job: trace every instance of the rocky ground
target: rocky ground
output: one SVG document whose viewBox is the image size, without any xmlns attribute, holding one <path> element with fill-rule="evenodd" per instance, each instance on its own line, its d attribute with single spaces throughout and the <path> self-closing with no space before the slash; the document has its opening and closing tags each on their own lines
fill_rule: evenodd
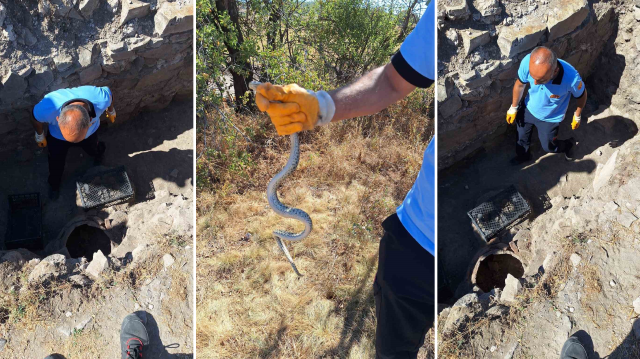
<svg viewBox="0 0 640 359">
<path fill-rule="evenodd" d="M 193 149 L 192 102 L 175 103 L 160 112 L 142 114 L 138 119 L 118 126 L 100 128 L 100 136 L 108 146 L 103 166 L 109 168 L 124 165 L 136 191 L 135 201 L 100 209 L 84 210 L 77 207 L 75 180 L 102 167 L 93 167 L 82 150 L 70 151 L 60 199 L 53 202 L 43 198 L 43 226 L 46 248 L 35 253 L 22 249 L 15 251 L 0 251 L 0 294 L 0 357 L 41 358 L 55 351 L 67 357 L 117 357 L 119 350 L 119 330 L 122 319 L 131 312 L 138 311 L 146 320 L 152 343 L 147 356 L 154 358 L 191 357 L 192 350 L 193 208 L 193 186 L 192 177 Z M 23 151 L 30 155 L 16 156 L 6 162 L 4 180 L 1 184 L 4 193 L 29 190 L 46 198 L 46 155 L 34 147 Z M 74 258 L 68 253 L 87 248 L 76 248 L 77 238 L 96 241 L 97 237 L 83 225 L 102 231 L 111 242 L 105 249 Z"/>
<path fill-rule="evenodd" d="M 640 77 L 637 37 L 640 8 L 633 1 L 619 1 L 610 21 L 594 24 L 610 24 L 612 32 L 585 80 L 590 97 L 585 113 L 588 120 L 573 132 L 565 122 L 561 127 L 559 138 L 575 137 L 578 141 L 577 160 L 569 162 L 559 155 L 546 154 L 540 148 L 535 134 L 533 140 L 534 163 L 513 168 L 507 164 L 513 153 L 514 129 L 508 128 L 492 142 L 487 141 L 479 151 L 441 173 L 439 183 L 439 241 L 451 246 L 440 245 L 440 265 L 445 271 L 439 283 L 443 283 L 439 320 L 439 356 L 446 358 L 556 358 L 569 335 L 579 335 L 587 344 L 591 358 L 634 358 L 640 356 L 640 287 L 638 283 L 640 244 L 639 180 L 640 140 L 637 135 L 639 125 L 637 88 L 631 85 Z M 513 183 L 532 208 L 532 213 L 487 244 L 476 235 L 466 212 L 491 195 Z M 478 259 L 490 264 L 484 267 L 502 275 L 496 289 L 481 289 L 477 274 L 482 270 L 474 267 Z M 521 267 L 488 261 L 490 253 L 514 257 L 522 263 Z M 572 34 L 573 46 L 579 47 L 580 28 Z M 554 2 L 534 4 L 531 13 Z"/>
</svg>

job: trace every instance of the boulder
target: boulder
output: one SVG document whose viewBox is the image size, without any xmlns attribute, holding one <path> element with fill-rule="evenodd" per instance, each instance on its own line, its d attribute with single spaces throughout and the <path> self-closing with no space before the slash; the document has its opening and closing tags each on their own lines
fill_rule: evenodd
<svg viewBox="0 0 640 359">
<path fill-rule="evenodd" d="M 100 3 L 100 0 L 81 0 L 79 6 L 80 13 L 87 19 L 91 17 L 93 13 L 98 7 Z"/>
<path fill-rule="evenodd" d="M 120 21 L 120 26 L 124 25 L 127 22 L 132 19 L 147 16 L 150 10 L 150 5 L 151 4 L 136 0 L 122 0 L 122 9 Z"/>
<path fill-rule="evenodd" d="M 478 47 L 486 44 L 490 42 L 490 36 L 488 31 L 465 30 L 461 32 L 462 37 L 465 51 L 465 56 L 468 56 L 474 49 Z"/>
<path fill-rule="evenodd" d="M 61 254 L 54 254 L 45 258 L 35 266 L 29 275 L 28 280 L 28 284 L 35 285 L 45 284 L 55 279 L 62 278 L 69 274 L 71 268 L 69 268 L 66 257 Z"/>
<path fill-rule="evenodd" d="M 547 29 L 547 25 L 539 20 L 532 19 L 527 25 L 519 27 L 513 26 L 507 26 L 502 29 L 498 38 L 498 45 L 503 56 L 511 58 L 523 52 L 535 47 L 541 39 Z"/>
<path fill-rule="evenodd" d="M 193 28 L 193 6 L 187 5 L 181 5 L 177 2 L 164 2 L 159 8 L 154 18 L 155 29 L 155 33 L 162 37 L 176 33 L 192 30 Z"/>
<path fill-rule="evenodd" d="M 574 30 L 587 18 L 589 11 L 588 2 L 585 0 L 567 0 L 557 4 L 561 6 L 559 6 L 550 11 L 547 22 L 547 26 L 549 30 L 549 41 L 552 41 Z"/>
<path fill-rule="evenodd" d="M 108 257 L 104 256 L 101 250 L 94 253 L 93 258 L 86 270 L 87 273 L 94 278 L 98 279 L 101 275 L 109 266 L 110 262 Z"/>
</svg>

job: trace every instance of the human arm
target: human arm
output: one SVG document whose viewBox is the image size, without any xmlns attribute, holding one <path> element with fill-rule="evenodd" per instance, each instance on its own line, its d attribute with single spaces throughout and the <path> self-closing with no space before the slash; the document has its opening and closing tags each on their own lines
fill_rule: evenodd
<svg viewBox="0 0 640 359">
<path fill-rule="evenodd" d="M 518 79 L 516 79 L 513 89 L 512 98 L 512 102 L 511 106 L 517 108 L 522 98 L 526 85 L 526 84 L 522 82 Z"/>
</svg>

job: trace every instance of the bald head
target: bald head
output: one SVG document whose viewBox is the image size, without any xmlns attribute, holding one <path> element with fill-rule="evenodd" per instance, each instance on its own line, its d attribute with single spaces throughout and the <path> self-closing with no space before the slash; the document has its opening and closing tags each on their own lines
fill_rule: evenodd
<svg viewBox="0 0 640 359">
<path fill-rule="evenodd" d="M 91 119 L 86 109 L 79 103 L 73 103 L 66 106 L 62 109 L 60 114 L 57 118 L 60 129 L 63 136 L 67 141 L 76 143 L 84 140 L 90 126 Z"/>
<path fill-rule="evenodd" d="M 545 84 L 552 80 L 557 74 L 558 70 L 557 61 L 557 57 L 552 50 L 543 46 L 541 46 L 534 49 L 531 54 L 529 66 L 529 73 L 534 79 L 536 85 Z"/>
</svg>

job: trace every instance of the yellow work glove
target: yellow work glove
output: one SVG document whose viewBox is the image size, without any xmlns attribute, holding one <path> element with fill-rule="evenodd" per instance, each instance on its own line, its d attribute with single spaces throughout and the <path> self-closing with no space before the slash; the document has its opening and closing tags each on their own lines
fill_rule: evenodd
<svg viewBox="0 0 640 359">
<path fill-rule="evenodd" d="M 114 107 L 112 111 L 109 111 L 109 109 L 106 110 L 106 118 L 112 123 L 116 122 L 115 121 L 116 115 L 116 111 Z"/>
<path fill-rule="evenodd" d="M 579 126 L 581 121 L 581 116 L 579 116 L 574 113 L 573 120 L 571 124 L 571 126 L 572 130 L 576 130 Z"/>
<path fill-rule="evenodd" d="M 331 120 L 335 112 L 335 105 L 329 94 L 324 91 L 315 92 L 304 89 L 296 84 L 292 84 L 284 86 L 274 85 L 267 83 L 257 85 L 256 92 L 256 103 L 261 112 L 267 112 L 279 135 L 289 135 L 300 131 L 313 129 L 315 126 L 328 124 Z"/>
<path fill-rule="evenodd" d="M 507 123 L 509 124 L 513 124 L 515 120 L 518 109 L 518 107 L 511 106 L 507 113 L 506 118 Z"/>
<path fill-rule="evenodd" d="M 39 147 L 43 148 L 47 146 L 47 142 L 44 130 L 42 134 L 38 134 L 36 130 L 35 135 L 35 140 L 37 143 L 38 147 Z"/>
</svg>

